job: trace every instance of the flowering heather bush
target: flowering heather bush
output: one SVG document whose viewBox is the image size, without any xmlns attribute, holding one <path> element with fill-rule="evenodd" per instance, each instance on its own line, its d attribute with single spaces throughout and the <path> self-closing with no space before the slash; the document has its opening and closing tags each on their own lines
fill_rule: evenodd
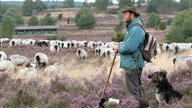
<svg viewBox="0 0 192 108">
<path fill-rule="evenodd" d="M 26 81 L 19 79 L 15 80 L 11 78 L 11 77 L 8 73 L 2 72 L 0 75 L 0 107 L 7 108 L 29 108 L 27 107 L 34 108 L 96 108 L 101 98 L 102 93 L 107 79 L 107 73 L 98 74 L 94 76 L 91 80 L 86 78 L 81 81 L 72 79 L 66 76 L 56 76 L 51 79 L 49 83 L 44 83 L 42 79 L 40 78 L 33 79 Z M 187 67 L 183 68 L 179 68 L 168 74 L 168 79 L 175 89 L 179 90 L 183 95 L 183 99 L 176 104 L 176 103 L 168 105 L 164 108 L 188 108 L 192 107 L 191 101 L 192 97 L 192 75 L 191 62 L 189 61 Z M 108 108 L 135 108 L 138 106 L 138 102 L 132 98 L 126 98 L 125 91 L 124 77 L 115 74 L 111 78 L 108 86 L 106 90 L 106 95 L 109 97 L 122 100 L 121 105 L 109 104 L 107 101 L 104 105 Z M 154 108 L 158 106 L 158 103 L 156 102 L 154 88 L 152 85 L 149 85 L 150 79 L 147 78 L 149 74 L 153 73 L 153 70 L 150 70 L 142 73 L 142 82 L 145 94 L 142 93 L 143 98 L 149 102 L 151 108 Z"/>
</svg>

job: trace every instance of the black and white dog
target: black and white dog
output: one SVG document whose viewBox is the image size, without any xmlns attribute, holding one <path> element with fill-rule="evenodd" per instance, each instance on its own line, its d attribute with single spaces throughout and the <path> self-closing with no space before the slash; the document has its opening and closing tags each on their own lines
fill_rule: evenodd
<svg viewBox="0 0 192 108">
<path fill-rule="evenodd" d="M 182 97 L 181 93 L 177 92 L 179 91 L 174 90 L 174 89 L 170 83 L 169 83 L 167 78 L 166 76 L 167 72 L 163 70 L 161 71 L 154 72 L 154 73 L 149 75 L 148 78 L 152 79 L 151 80 L 150 84 L 151 82 L 155 87 L 155 95 L 158 102 L 161 107 L 160 103 L 161 104 L 164 100 L 167 104 L 171 104 L 173 101 L 174 100 L 176 99 L 177 101 L 182 99 Z"/>
</svg>

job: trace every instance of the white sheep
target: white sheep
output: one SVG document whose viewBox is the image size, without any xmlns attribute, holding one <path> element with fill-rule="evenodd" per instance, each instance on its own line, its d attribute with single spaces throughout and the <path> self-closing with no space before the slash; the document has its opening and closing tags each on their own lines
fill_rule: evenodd
<svg viewBox="0 0 192 108">
<path fill-rule="evenodd" d="M 3 72 L 3 71 L 6 72 L 14 72 L 14 65 L 8 60 L 1 60 L 0 63 L 0 71 Z"/>
<path fill-rule="evenodd" d="M 54 43 L 56 44 L 50 44 L 50 51 L 52 52 L 59 51 L 59 49 L 60 49 L 58 44 Z"/>
<path fill-rule="evenodd" d="M 178 65 L 179 66 L 186 65 L 186 64 L 188 60 L 192 60 L 192 56 L 177 56 L 173 58 L 172 61 L 174 66 Z"/>
<path fill-rule="evenodd" d="M 44 72 L 45 74 L 49 74 L 50 75 L 59 73 L 63 71 L 64 69 L 64 63 L 60 62 L 56 63 L 54 63 L 54 64 L 49 66 L 45 68 Z"/>
<path fill-rule="evenodd" d="M 5 52 L 4 51 L 0 51 L 0 60 L 7 60 L 7 56 Z"/>
<path fill-rule="evenodd" d="M 36 65 L 36 67 L 46 67 L 44 66 L 48 65 L 49 61 L 48 63 L 48 58 L 46 54 L 39 52 L 35 54 L 34 58 L 34 62 Z"/>
<path fill-rule="evenodd" d="M 20 68 L 19 72 L 20 75 L 29 76 L 36 76 L 37 74 L 37 70 L 35 68 L 31 68 L 25 67 L 27 68 L 21 69 Z"/>
<path fill-rule="evenodd" d="M 23 41 L 22 39 L 22 44 L 25 45 L 34 45 L 36 41 L 37 40 L 31 39 L 24 39 Z"/>
<path fill-rule="evenodd" d="M 76 51 L 76 57 L 81 58 L 79 59 L 83 59 L 87 58 L 87 51 L 83 48 L 78 48 Z"/>
<path fill-rule="evenodd" d="M 11 46 L 17 46 L 22 44 L 22 40 L 24 39 L 13 39 L 9 42 L 9 46 L 13 47 Z"/>
<path fill-rule="evenodd" d="M 6 43 L 9 43 L 9 39 L 7 38 L 0 38 L 0 46 Z"/>
<path fill-rule="evenodd" d="M 16 54 L 18 55 L 11 55 L 9 58 L 10 61 L 16 66 L 24 66 L 29 67 L 30 65 L 29 59 L 27 57 L 20 55 Z"/>
<path fill-rule="evenodd" d="M 96 47 L 97 43 L 93 41 L 89 41 L 87 45 L 88 48 L 94 49 Z"/>
</svg>

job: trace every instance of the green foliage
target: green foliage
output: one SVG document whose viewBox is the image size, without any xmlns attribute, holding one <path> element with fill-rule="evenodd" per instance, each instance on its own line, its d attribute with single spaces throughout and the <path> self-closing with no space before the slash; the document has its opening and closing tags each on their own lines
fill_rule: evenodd
<svg viewBox="0 0 192 108">
<path fill-rule="evenodd" d="M 58 20 L 61 20 L 63 15 L 62 13 L 58 15 Z"/>
<path fill-rule="evenodd" d="M 70 22 L 70 17 L 67 17 L 67 24 L 71 23 Z"/>
<path fill-rule="evenodd" d="M 167 26 L 166 21 L 162 21 L 161 23 L 160 21 L 159 28 L 161 30 L 165 30 L 166 28 L 166 24 Z"/>
<path fill-rule="evenodd" d="M 63 7 L 66 8 L 74 8 L 75 6 L 74 4 L 74 0 L 65 0 L 64 3 Z"/>
<path fill-rule="evenodd" d="M 49 36 L 48 35 L 47 40 L 57 40 L 57 36 Z"/>
<path fill-rule="evenodd" d="M 120 7 L 118 8 L 123 8 L 128 6 L 132 6 L 134 4 L 133 0 L 119 0 L 118 6 Z"/>
<path fill-rule="evenodd" d="M 124 32 L 121 32 L 117 33 L 117 35 L 112 36 L 112 41 L 118 42 L 122 42 L 124 40 L 125 34 Z"/>
<path fill-rule="evenodd" d="M 180 5 L 182 9 L 183 10 L 187 9 L 192 8 L 192 0 L 180 0 Z"/>
<path fill-rule="evenodd" d="M 122 20 L 118 23 L 120 24 L 115 25 L 115 28 L 114 29 L 116 33 L 118 33 L 122 31 L 124 27 L 124 22 Z"/>
<path fill-rule="evenodd" d="M 52 18 L 50 13 L 49 13 L 47 14 L 46 14 L 44 18 L 40 20 L 40 24 L 43 25 L 53 25 L 57 22 L 56 21 L 53 17 Z"/>
<path fill-rule="evenodd" d="M 172 25 L 173 19 L 172 18 L 168 18 L 167 21 L 167 25 Z"/>
<path fill-rule="evenodd" d="M 4 15 L 2 19 L 2 21 L 0 25 L 0 38 L 7 38 L 11 39 L 14 32 L 14 29 L 16 25 L 16 23 L 15 19 L 11 17 L 8 15 Z"/>
<path fill-rule="evenodd" d="M 38 26 L 39 25 L 39 21 L 37 17 L 34 15 L 33 15 L 29 18 L 28 22 L 28 26 Z"/>
<path fill-rule="evenodd" d="M 75 22 L 76 26 L 80 29 L 90 29 L 94 28 L 96 24 L 96 20 L 94 16 L 90 10 L 88 8 L 84 7 L 82 8 L 81 8 L 79 12 L 76 14 L 75 18 Z"/>
<path fill-rule="evenodd" d="M 149 28 L 154 27 L 158 26 L 161 21 L 160 17 L 156 14 L 155 13 L 151 13 L 148 18 L 147 22 L 146 26 L 147 24 L 147 27 L 151 27 Z"/>
<path fill-rule="evenodd" d="M 95 6 L 97 10 L 97 11 L 102 12 L 106 11 L 107 9 L 108 4 L 109 6 L 109 1 L 107 0 L 96 0 L 95 2 Z"/>
<path fill-rule="evenodd" d="M 170 11 L 166 11 L 171 9 L 169 8 L 172 8 L 174 4 L 174 1 L 172 0 L 149 0 L 147 6 L 146 11 L 149 13 L 153 12 L 156 13 L 162 12 L 160 13 L 164 12 L 162 13 L 172 12 Z"/>
<path fill-rule="evenodd" d="M 192 40 L 192 26 L 191 28 L 192 24 L 192 9 L 186 11 L 184 11 L 178 14 L 175 19 L 173 23 L 173 26 L 169 33 L 166 36 L 166 38 L 168 42 L 191 42 Z"/>
<path fill-rule="evenodd" d="M 23 2 L 22 11 L 23 16 L 31 16 L 33 12 L 33 1 L 31 0 L 26 0 Z"/>
<path fill-rule="evenodd" d="M 40 0 L 34 0 L 36 1 L 32 4 L 34 4 L 33 8 L 34 6 L 33 10 L 34 9 L 38 12 L 42 11 L 48 7 L 44 4 L 44 2 Z"/>
<path fill-rule="evenodd" d="M 24 24 L 24 20 L 21 15 L 20 10 L 16 8 L 9 8 L 5 13 L 5 15 L 9 15 L 11 17 L 15 19 L 17 25 L 19 25 Z"/>
<path fill-rule="evenodd" d="M 60 38 L 61 41 L 65 41 L 66 39 L 66 38 L 63 34 Z"/>
<path fill-rule="evenodd" d="M 3 15 L 6 11 L 7 10 L 7 6 L 5 4 L 1 3 L 0 4 L 0 22 L 1 22 Z"/>
<path fill-rule="evenodd" d="M 119 11 L 119 9 L 115 8 L 111 8 L 113 9 L 109 9 L 108 12 L 110 14 L 117 14 Z"/>
</svg>

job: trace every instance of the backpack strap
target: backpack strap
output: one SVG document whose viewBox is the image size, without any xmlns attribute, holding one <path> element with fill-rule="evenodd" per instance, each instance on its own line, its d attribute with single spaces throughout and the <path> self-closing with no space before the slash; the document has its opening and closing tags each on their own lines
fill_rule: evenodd
<svg viewBox="0 0 192 108">
<path fill-rule="evenodd" d="M 139 23 L 135 23 L 131 25 L 130 28 L 130 29 L 135 26 L 138 26 L 143 29 L 146 34 L 144 27 Z M 139 54 L 138 55 L 136 59 L 132 56 L 134 55 L 131 55 L 133 60 L 136 60 L 134 61 L 138 62 Z M 137 48 L 141 51 L 138 53 L 142 53 L 142 51 L 139 47 Z"/>
<path fill-rule="evenodd" d="M 131 25 L 130 28 L 134 27 L 132 26 L 137 26 L 141 27 L 144 31 L 145 33 L 145 30 L 143 26 L 144 25 L 142 25 L 138 23 L 135 23 Z"/>
</svg>

